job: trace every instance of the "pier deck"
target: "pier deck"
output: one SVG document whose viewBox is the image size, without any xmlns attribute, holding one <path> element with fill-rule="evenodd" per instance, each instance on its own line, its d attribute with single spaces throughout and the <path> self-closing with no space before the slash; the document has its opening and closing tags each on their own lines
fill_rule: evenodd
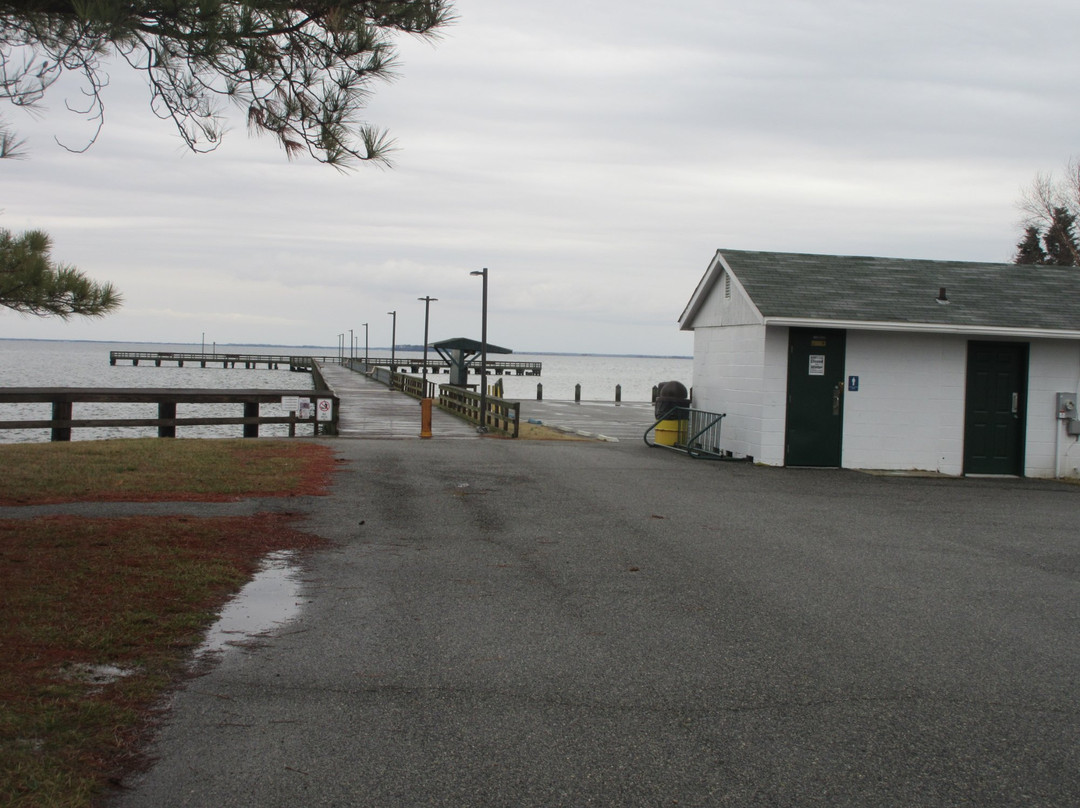
<svg viewBox="0 0 1080 808">
<path fill-rule="evenodd" d="M 320 365 L 323 378 L 340 399 L 338 430 L 339 437 L 392 439 L 418 438 L 421 425 L 420 405 L 417 400 L 337 364 Z M 432 414 L 432 438 L 456 438 L 477 437 L 476 426 L 434 407 Z"/>
</svg>

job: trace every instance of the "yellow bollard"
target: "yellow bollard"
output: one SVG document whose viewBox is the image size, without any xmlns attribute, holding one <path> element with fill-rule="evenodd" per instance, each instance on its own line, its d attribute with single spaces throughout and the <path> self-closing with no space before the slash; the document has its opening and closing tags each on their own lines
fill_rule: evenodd
<svg viewBox="0 0 1080 808">
<path fill-rule="evenodd" d="M 421 429 L 420 438 L 432 438 L 431 426 L 432 418 L 432 398 L 424 398 L 421 402 Z"/>
</svg>

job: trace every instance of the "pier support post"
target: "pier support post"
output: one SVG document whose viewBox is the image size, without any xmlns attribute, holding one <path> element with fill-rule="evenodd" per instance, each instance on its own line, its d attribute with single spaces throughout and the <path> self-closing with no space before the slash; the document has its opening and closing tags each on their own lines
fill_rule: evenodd
<svg viewBox="0 0 1080 808">
<path fill-rule="evenodd" d="M 543 400 L 543 383 L 537 383 L 536 398 L 537 402 Z"/>
<path fill-rule="evenodd" d="M 581 397 L 581 384 L 577 383 L 575 386 L 575 397 L 574 399 L 576 403 L 580 403 Z"/>
<path fill-rule="evenodd" d="M 176 419 L 176 402 L 158 402 L 158 419 Z M 176 427 L 174 423 L 171 425 L 158 425 L 158 437 L 167 438 L 176 438 Z"/>
<path fill-rule="evenodd" d="M 259 406 L 258 402 L 244 402 L 244 418 L 257 418 L 259 415 Z M 243 426 L 243 438 L 257 438 L 259 435 L 259 428 L 258 423 L 245 423 Z"/>
<path fill-rule="evenodd" d="M 70 421 L 72 416 L 72 401 L 54 400 L 52 403 L 52 421 L 63 420 Z M 71 427 L 54 427 L 51 431 L 51 441 L 71 441 Z"/>
<path fill-rule="evenodd" d="M 622 393 L 620 384 L 617 384 L 615 388 L 615 402 L 617 403 L 621 402 L 621 397 Z"/>
</svg>

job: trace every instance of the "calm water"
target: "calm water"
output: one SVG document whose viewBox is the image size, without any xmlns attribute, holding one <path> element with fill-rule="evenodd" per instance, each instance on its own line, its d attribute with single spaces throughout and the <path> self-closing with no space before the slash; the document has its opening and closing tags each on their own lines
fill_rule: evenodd
<svg viewBox="0 0 1080 808">
<path fill-rule="evenodd" d="M 202 345 L 0 340 L 0 387 L 135 387 L 311 389 L 311 376 L 286 370 L 208 368 L 120 364 L 109 366 L 110 350 L 200 352 Z M 543 363 L 541 377 L 502 376 L 507 399 L 535 400 L 537 383 L 543 383 L 543 396 L 547 400 L 573 399 L 575 385 L 580 383 L 582 400 L 614 400 L 616 385 L 621 385 L 623 401 L 650 401 L 653 384 L 674 379 L 691 386 L 692 359 L 684 358 L 537 355 L 521 354 L 512 358 Z M 101 405 L 83 404 L 76 405 L 74 417 L 156 417 L 156 404 Z M 285 346 L 240 346 L 220 345 L 206 348 L 221 353 L 318 355 L 337 356 L 337 348 L 300 348 Z M 155 428 L 74 429 L 73 439 L 149 436 L 156 434 Z M 49 418 L 49 405 L 0 405 L 0 420 Z M 181 427 L 177 433 L 183 437 L 239 436 L 239 426 L 213 427 Z M 178 407 L 178 415 L 241 415 L 238 405 L 194 405 L 190 408 Z M 0 442 L 49 440 L 48 430 L 0 430 Z M 261 434 L 287 434 L 287 427 L 263 427 Z M 371 356 L 385 356 L 389 351 L 371 349 Z M 419 352 L 398 352 L 398 356 L 420 356 Z"/>
</svg>

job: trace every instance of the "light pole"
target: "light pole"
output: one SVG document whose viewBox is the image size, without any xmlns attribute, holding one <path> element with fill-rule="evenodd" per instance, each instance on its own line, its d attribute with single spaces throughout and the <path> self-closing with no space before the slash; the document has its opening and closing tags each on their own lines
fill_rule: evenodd
<svg viewBox="0 0 1080 808">
<path fill-rule="evenodd" d="M 339 363 L 343 360 L 344 337 L 344 333 L 338 335 L 338 345 L 339 359 Z"/>
<path fill-rule="evenodd" d="M 353 329 L 349 329 L 349 358 L 351 363 L 354 358 L 354 347 L 355 341 L 353 333 Z"/>
<path fill-rule="evenodd" d="M 368 323 L 364 323 L 363 325 L 365 332 L 365 355 L 364 353 L 365 366 L 368 362 Z M 365 370 L 366 373 L 366 367 Z"/>
<path fill-rule="evenodd" d="M 425 322 L 424 335 L 423 358 L 423 377 L 425 392 L 425 397 L 427 392 L 426 381 L 428 366 L 427 368 L 428 348 L 428 334 L 429 318 L 430 302 L 434 302 L 438 300 L 429 296 L 417 299 L 425 302 Z"/>
<path fill-rule="evenodd" d="M 395 352 L 396 348 L 396 310 L 387 313 L 392 316 L 392 333 L 391 356 L 391 375 L 394 371 L 394 368 L 396 356 Z"/>
<path fill-rule="evenodd" d="M 487 323 L 488 293 L 488 270 L 485 266 L 481 271 L 470 271 L 471 276 L 482 276 L 482 322 L 481 345 L 480 394 L 480 424 L 479 431 L 487 432 L 486 419 L 486 405 L 487 401 L 486 386 Z"/>
</svg>

